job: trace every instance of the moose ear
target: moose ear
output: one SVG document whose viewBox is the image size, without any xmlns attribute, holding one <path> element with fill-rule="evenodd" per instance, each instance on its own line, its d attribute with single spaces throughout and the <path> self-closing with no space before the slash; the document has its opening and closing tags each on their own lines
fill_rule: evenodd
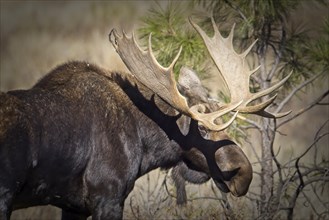
<svg viewBox="0 0 329 220">
<path fill-rule="evenodd" d="M 183 66 L 180 70 L 180 72 L 178 80 L 179 90 L 189 99 L 189 104 L 197 104 L 195 103 L 190 103 L 195 101 L 199 103 L 206 103 L 208 98 L 208 94 L 207 90 L 203 87 L 200 80 L 195 71 L 187 67 Z"/>
</svg>

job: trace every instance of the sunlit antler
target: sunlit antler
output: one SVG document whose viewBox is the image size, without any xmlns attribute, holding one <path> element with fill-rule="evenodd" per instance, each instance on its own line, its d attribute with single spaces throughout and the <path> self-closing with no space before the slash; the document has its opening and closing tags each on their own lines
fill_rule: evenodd
<svg viewBox="0 0 329 220">
<path fill-rule="evenodd" d="M 234 24 L 229 35 L 227 38 L 222 37 L 217 27 L 213 18 L 211 18 L 214 31 L 214 36 L 211 38 L 196 24 L 190 19 L 190 24 L 195 28 L 202 38 L 212 58 L 220 72 L 230 92 L 231 104 L 243 100 L 243 103 L 236 109 L 243 113 L 252 113 L 267 117 L 274 118 L 283 117 L 291 112 L 276 114 L 270 113 L 264 110 L 268 106 L 273 102 L 276 97 L 276 95 L 259 104 L 248 106 L 249 103 L 261 97 L 268 95 L 276 90 L 284 84 L 290 76 L 290 74 L 279 82 L 271 87 L 262 91 L 255 93 L 251 93 L 249 87 L 250 75 L 256 72 L 260 68 L 258 67 L 253 70 L 249 70 L 248 64 L 246 58 L 247 55 L 257 41 L 253 42 L 249 48 L 244 52 L 240 54 L 236 53 L 233 47 L 233 40 Z"/>
<path fill-rule="evenodd" d="M 133 33 L 130 38 L 123 30 L 121 37 L 114 28 L 110 33 L 109 37 L 112 44 L 115 48 L 117 52 L 130 71 L 136 78 L 136 79 L 149 88 L 177 110 L 182 113 L 200 122 L 209 129 L 218 131 L 224 129 L 232 123 L 238 113 L 236 111 L 235 115 L 226 123 L 222 124 L 218 124 L 216 119 L 233 110 L 242 103 L 240 100 L 218 111 L 209 113 L 204 113 L 206 109 L 206 106 L 202 104 L 195 106 L 189 107 L 185 97 L 180 94 L 177 88 L 173 70 L 174 66 L 178 59 L 181 51 L 181 47 L 179 52 L 169 67 L 165 68 L 158 63 L 153 54 L 151 46 L 151 34 L 149 37 L 148 51 L 142 50 L 138 45 Z"/>
</svg>

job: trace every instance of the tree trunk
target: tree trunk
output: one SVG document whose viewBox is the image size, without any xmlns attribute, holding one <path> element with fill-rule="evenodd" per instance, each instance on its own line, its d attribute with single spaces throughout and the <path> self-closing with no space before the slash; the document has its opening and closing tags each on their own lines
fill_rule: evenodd
<svg viewBox="0 0 329 220">
<path fill-rule="evenodd" d="M 259 209 L 262 219 L 271 219 L 272 213 L 271 203 L 271 199 L 273 195 L 273 189 L 274 185 L 273 178 L 273 162 L 272 158 L 271 149 L 274 139 L 275 132 L 273 132 L 273 123 L 272 119 L 262 118 L 261 121 L 261 128 L 262 126 L 261 135 L 261 176 L 260 174 L 261 182 L 261 191 L 260 189 L 261 197 L 261 201 Z M 260 80 L 261 84 L 260 85 L 262 91 L 270 87 L 270 82 L 271 81 L 267 80 L 268 74 L 266 68 L 266 54 L 267 46 L 261 44 L 258 51 L 258 57 L 260 64 Z M 268 95 L 262 98 L 262 102 L 268 99 Z"/>
<path fill-rule="evenodd" d="M 272 208 L 271 207 L 271 199 L 273 195 L 273 162 L 272 158 L 271 149 L 273 143 L 274 137 L 274 132 L 270 129 L 271 124 L 271 120 L 263 118 L 262 121 L 262 125 L 263 129 L 261 132 L 261 136 L 262 140 L 261 145 L 261 196 L 260 213 L 263 219 L 271 219 Z"/>
</svg>

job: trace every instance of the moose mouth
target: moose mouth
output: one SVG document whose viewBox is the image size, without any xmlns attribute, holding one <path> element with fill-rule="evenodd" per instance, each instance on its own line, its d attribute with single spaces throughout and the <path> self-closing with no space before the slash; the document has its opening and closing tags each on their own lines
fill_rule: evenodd
<svg viewBox="0 0 329 220">
<path fill-rule="evenodd" d="M 248 187 L 243 187 L 243 185 L 239 184 L 238 183 L 237 175 L 240 168 L 237 168 L 232 171 L 224 171 L 223 173 L 226 180 L 218 179 L 213 179 L 216 185 L 222 192 L 226 193 L 230 192 L 233 195 L 237 197 L 238 197 L 242 196 L 246 194 L 248 190 Z"/>
<path fill-rule="evenodd" d="M 233 180 L 233 182 L 229 182 L 229 186 L 228 186 L 222 181 L 220 181 L 214 180 L 215 185 L 223 192 L 226 193 L 230 192 L 233 196 L 239 197 L 244 196 L 247 192 L 247 190 L 241 191 L 240 193 L 240 191 L 237 187 L 236 188 Z"/>
</svg>

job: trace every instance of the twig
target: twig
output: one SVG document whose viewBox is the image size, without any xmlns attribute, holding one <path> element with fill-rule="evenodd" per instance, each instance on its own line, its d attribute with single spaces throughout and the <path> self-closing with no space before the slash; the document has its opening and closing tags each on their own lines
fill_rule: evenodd
<svg viewBox="0 0 329 220">
<path fill-rule="evenodd" d="M 247 17 L 244 15 L 239 7 L 232 4 L 230 1 L 226 0 L 225 1 L 225 3 L 229 5 L 232 9 L 236 10 L 243 20 L 249 24 L 248 21 Z"/>
<path fill-rule="evenodd" d="M 175 195 L 171 194 L 168 188 L 167 184 L 167 180 L 165 177 L 163 184 L 165 187 L 167 194 L 171 197 L 177 199 L 177 197 Z"/>
<path fill-rule="evenodd" d="M 317 216 L 319 220 L 320 213 L 318 213 L 317 209 L 316 209 L 311 200 L 307 195 L 307 194 L 302 191 L 302 193 L 304 197 L 306 200 L 306 201 L 309 205 L 313 211 L 313 214 L 314 212 Z"/>
<path fill-rule="evenodd" d="M 206 197 L 198 197 L 190 199 L 187 199 L 187 201 L 204 200 L 210 200 L 223 201 L 223 199 L 215 197 L 210 197 L 204 196 Z"/>
<path fill-rule="evenodd" d="M 307 85 L 311 83 L 320 76 L 324 73 L 324 71 L 320 73 L 315 75 L 309 79 L 305 81 L 292 90 L 288 96 L 286 96 L 286 97 L 278 106 L 275 111 L 275 113 L 277 113 L 281 111 L 282 109 L 287 103 L 296 93 Z"/>
<path fill-rule="evenodd" d="M 238 118 L 248 123 L 256 128 L 260 130 L 262 130 L 262 129 L 261 125 L 256 122 L 252 120 L 242 116 L 238 114 L 237 118 Z"/>
<path fill-rule="evenodd" d="M 284 27 L 283 22 L 281 19 L 281 38 L 279 44 L 279 51 L 277 52 L 274 46 L 273 48 L 276 55 L 275 59 L 272 65 L 272 67 L 268 75 L 267 80 L 271 80 L 273 77 L 276 71 L 281 59 L 283 50 L 285 48 L 286 36 L 285 25 Z"/>
<path fill-rule="evenodd" d="M 315 135 L 314 138 L 314 142 L 318 137 L 319 135 L 322 130 L 326 125 L 329 121 L 329 119 L 327 120 L 326 120 L 318 130 Z M 314 161 L 315 165 L 317 161 L 316 159 L 318 154 L 317 153 L 317 148 L 315 148 L 314 159 Z"/>
<path fill-rule="evenodd" d="M 303 168 L 304 168 L 303 166 L 299 165 L 299 162 L 301 159 L 303 157 L 308 153 L 311 148 L 315 146 L 318 141 L 319 141 L 324 137 L 328 135 L 329 135 L 329 133 L 325 133 L 317 137 L 311 145 L 299 156 L 293 159 L 289 160 L 289 164 L 290 163 L 293 161 L 295 161 L 294 167 L 298 170 L 298 169 Z M 310 169 L 307 171 L 303 173 L 300 172 L 299 175 L 302 176 L 308 175 L 310 173 L 314 171 L 317 171 L 322 170 L 317 167 L 316 168 Z M 294 181 L 296 179 L 293 174 L 289 179 L 289 181 Z M 309 167 L 304 167 L 307 168 Z"/>
<path fill-rule="evenodd" d="M 296 204 L 297 199 L 299 195 L 302 191 L 302 189 L 306 186 L 315 182 L 322 181 L 329 181 L 329 177 L 328 176 L 326 177 L 318 177 L 312 178 L 307 181 L 303 182 L 300 183 L 291 199 L 289 203 L 289 207 L 285 208 L 286 209 L 288 210 L 288 219 L 292 219 L 294 208 Z"/>
<path fill-rule="evenodd" d="M 280 163 L 277 159 L 276 156 L 278 156 L 274 154 L 274 150 L 272 146 L 271 149 L 271 151 L 272 157 L 277 167 L 278 175 L 279 175 L 279 179 L 280 183 L 281 183 L 283 179 L 282 176 L 282 168 Z"/>
<path fill-rule="evenodd" d="M 300 170 L 299 162 L 309 151 L 312 147 L 316 145 L 316 143 L 320 140 L 325 136 L 329 134 L 328 132 L 317 137 L 311 145 L 296 159 L 295 164 L 296 172 L 298 176 L 298 178 L 300 182 L 298 186 L 289 203 L 288 212 L 288 219 L 292 219 L 294 208 L 296 204 L 296 201 L 299 195 L 302 191 L 305 186 L 310 184 L 314 182 L 321 181 L 329 181 L 329 176 L 316 176 L 312 178 L 310 178 L 306 181 L 304 181 L 303 177 L 305 177 L 301 171 Z M 293 181 L 294 175 L 290 178 L 290 181 Z"/>
<path fill-rule="evenodd" d="M 283 121 L 280 122 L 277 126 L 278 129 L 281 126 L 294 119 L 306 112 L 315 106 L 323 99 L 328 95 L 329 95 L 329 90 L 328 90 L 325 92 L 317 98 L 311 103 L 306 107 L 300 110 L 295 114 L 291 116 L 287 119 Z"/>
<path fill-rule="evenodd" d="M 304 153 L 299 156 L 296 161 L 297 164 L 301 158 L 304 157 L 311 148 L 316 145 L 316 143 L 320 140 L 325 136 L 329 135 L 329 131 L 328 133 L 324 133 L 324 134 L 318 136 L 310 146 L 306 149 Z"/>
<path fill-rule="evenodd" d="M 253 152 L 259 164 L 260 162 L 261 164 L 261 162 L 260 158 L 255 149 L 253 145 L 249 140 L 250 139 L 245 139 L 245 142 L 249 144 L 250 145 Z"/>
<path fill-rule="evenodd" d="M 134 196 L 133 195 L 130 199 L 129 206 L 130 204 L 130 208 L 135 219 L 139 219 L 139 215 L 138 215 L 134 212 L 133 203 L 132 205 L 133 201 L 132 203 L 133 199 Z"/>
</svg>

